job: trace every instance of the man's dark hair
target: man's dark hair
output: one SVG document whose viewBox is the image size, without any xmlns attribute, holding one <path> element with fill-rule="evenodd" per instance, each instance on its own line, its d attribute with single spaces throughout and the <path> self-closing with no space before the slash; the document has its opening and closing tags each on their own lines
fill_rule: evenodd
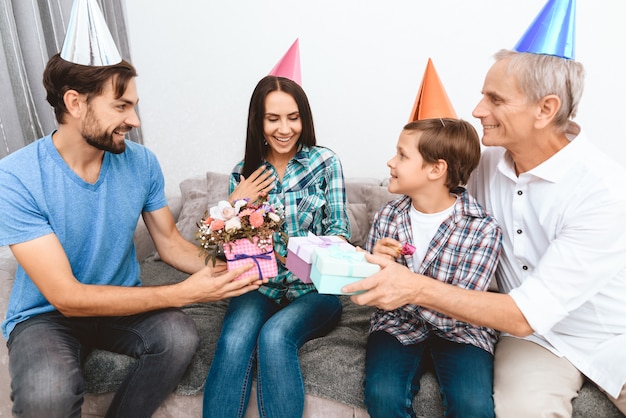
<svg viewBox="0 0 626 418">
<path fill-rule="evenodd" d="M 58 123 L 64 123 L 64 116 L 67 111 L 63 97 L 68 90 L 74 90 L 87 96 L 87 100 L 103 92 L 107 81 L 112 80 L 115 98 L 119 98 L 124 94 L 130 80 L 137 76 L 135 68 L 129 63 L 123 60 L 118 64 L 106 66 L 87 66 L 69 62 L 61 58 L 59 54 L 55 54 L 48 62 L 43 74 L 43 84 L 47 92 L 46 99 L 54 109 L 56 119 Z"/>
</svg>

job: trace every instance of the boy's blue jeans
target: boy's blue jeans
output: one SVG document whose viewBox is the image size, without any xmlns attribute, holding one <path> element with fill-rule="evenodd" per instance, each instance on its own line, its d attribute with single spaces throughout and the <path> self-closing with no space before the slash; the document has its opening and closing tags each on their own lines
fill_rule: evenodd
<svg viewBox="0 0 626 418">
<path fill-rule="evenodd" d="M 472 345 L 452 342 L 436 336 L 431 336 L 421 343 L 405 346 L 393 336 L 383 331 L 376 331 L 368 337 L 366 357 L 365 402 L 368 412 L 372 418 L 415 417 L 412 405 L 413 398 L 419 390 L 419 383 L 427 362 L 424 356 L 430 356 L 440 385 L 446 417 L 494 417 L 493 390 L 493 357 L 490 353 Z"/>
<path fill-rule="evenodd" d="M 257 401 L 261 417 L 302 418 L 305 390 L 298 355 L 299 348 L 307 341 L 324 335 L 334 328 L 341 318 L 342 304 L 337 296 L 311 292 L 299 297 L 282 307 L 269 298 L 256 291 L 252 291 L 232 299 L 227 310 L 213 361 L 205 383 L 203 406 L 203 416 L 212 418 L 233 417 L 243 417 L 248 404 L 256 360 L 257 384 Z"/>
<path fill-rule="evenodd" d="M 18 324 L 11 333 L 7 345 L 9 349 L 9 365 L 12 381 L 13 414 L 17 417 L 57 417 L 61 418 L 80 417 L 85 387 L 81 363 L 92 348 L 97 348 L 127 355 L 138 359 L 117 390 L 107 413 L 107 417 L 150 417 L 168 395 L 174 390 L 196 351 L 199 342 L 195 322 L 178 309 L 166 309 L 142 314 L 120 317 L 78 317 L 68 318 L 56 311 L 36 316 Z"/>
</svg>

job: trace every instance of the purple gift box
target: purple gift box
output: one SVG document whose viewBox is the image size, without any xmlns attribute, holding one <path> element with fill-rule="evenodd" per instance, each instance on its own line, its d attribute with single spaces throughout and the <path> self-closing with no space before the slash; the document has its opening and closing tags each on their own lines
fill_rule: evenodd
<svg viewBox="0 0 626 418">
<path fill-rule="evenodd" d="M 286 267 L 304 283 L 312 283 L 310 276 L 313 251 L 316 248 L 323 248 L 335 245 L 348 249 L 355 249 L 352 245 L 341 238 L 337 236 L 319 236 L 309 233 L 309 235 L 302 237 L 290 237 L 288 243 L 288 253 L 286 263 Z"/>
</svg>

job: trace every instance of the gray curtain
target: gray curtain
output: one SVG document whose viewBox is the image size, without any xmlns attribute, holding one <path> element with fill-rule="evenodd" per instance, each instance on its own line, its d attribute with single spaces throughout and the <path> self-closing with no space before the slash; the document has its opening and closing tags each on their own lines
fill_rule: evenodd
<svg viewBox="0 0 626 418">
<path fill-rule="evenodd" d="M 53 110 L 45 99 L 45 91 L 42 85 L 42 74 L 48 59 L 60 51 L 64 40 L 73 0 L 0 0 L 0 39 L 2 46 L 0 50 L 0 158 L 51 132 L 56 126 Z M 98 0 L 113 37 L 123 58 L 131 62 L 122 0 Z M 130 133 L 130 140 L 142 143 L 141 132 L 138 128 Z"/>
</svg>

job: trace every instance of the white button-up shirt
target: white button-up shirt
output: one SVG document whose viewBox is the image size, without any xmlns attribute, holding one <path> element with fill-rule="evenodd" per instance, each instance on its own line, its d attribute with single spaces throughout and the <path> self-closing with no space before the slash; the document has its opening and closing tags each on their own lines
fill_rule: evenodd
<svg viewBox="0 0 626 418">
<path fill-rule="evenodd" d="M 496 276 L 500 291 L 511 296 L 535 332 L 527 338 L 566 358 L 581 372 L 613 396 L 617 397 L 626 379 L 626 170 L 601 152 L 585 138 L 579 136 L 551 158 L 533 169 L 518 176 L 509 154 L 502 147 L 489 147 L 484 151 L 479 168 L 473 173 L 468 189 L 499 223 L 503 232 L 503 250 Z"/>
</svg>

